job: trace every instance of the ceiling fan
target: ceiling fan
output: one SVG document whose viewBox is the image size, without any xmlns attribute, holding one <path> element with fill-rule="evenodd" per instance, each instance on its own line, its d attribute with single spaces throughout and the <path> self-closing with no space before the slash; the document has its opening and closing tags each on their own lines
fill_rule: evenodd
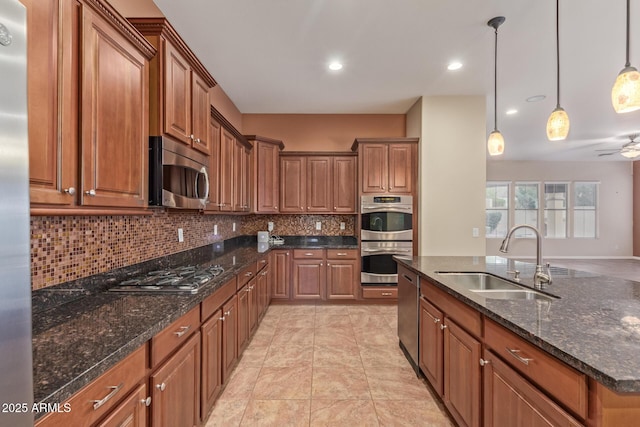
<svg viewBox="0 0 640 427">
<path fill-rule="evenodd" d="M 611 155 L 618 153 L 627 158 L 634 158 L 640 156 L 640 141 L 636 143 L 635 139 L 640 135 L 636 134 L 632 134 L 628 136 L 630 141 L 624 144 L 621 148 L 617 149 L 606 149 L 594 150 L 597 151 L 609 151 L 607 152 L 598 154 L 598 157 Z"/>
</svg>

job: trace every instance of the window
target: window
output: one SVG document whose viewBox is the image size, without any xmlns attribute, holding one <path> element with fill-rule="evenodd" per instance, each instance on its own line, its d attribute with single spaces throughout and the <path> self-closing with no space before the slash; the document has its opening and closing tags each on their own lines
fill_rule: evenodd
<svg viewBox="0 0 640 427">
<path fill-rule="evenodd" d="M 576 182 L 574 186 L 573 235 L 577 238 L 596 238 L 597 222 L 597 183 L 587 182 Z"/>
<path fill-rule="evenodd" d="M 538 183 L 527 183 L 515 182 L 515 197 L 514 206 L 515 214 L 514 218 L 515 224 L 526 224 L 538 228 L 539 187 Z M 534 232 L 528 229 L 517 229 L 514 235 L 516 237 L 535 237 Z"/>
<path fill-rule="evenodd" d="M 568 183 L 544 183 L 544 229 L 543 233 L 545 237 L 554 238 L 567 238 L 567 217 Z"/>
<path fill-rule="evenodd" d="M 486 229 L 485 231 L 486 237 L 493 237 L 502 238 L 507 235 L 509 223 L 508 219 L 509 213 L 509 183 L 487 182 L 486 189 Z"/>
</svg>

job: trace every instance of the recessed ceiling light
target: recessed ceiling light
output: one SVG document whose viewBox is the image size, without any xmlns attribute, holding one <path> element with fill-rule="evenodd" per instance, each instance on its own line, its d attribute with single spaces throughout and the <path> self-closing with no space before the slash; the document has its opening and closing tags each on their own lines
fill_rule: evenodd
<svg viewBox="0 0 640 427">
<path fill-rule="evenodd" d="M 535 95 L 537 96 L 532 96 L 526 99 L 527 102 L 538 102 L 543 100 L 547 97 L 544 95 Z"/>
<path fill-rule="evenodd" d="M 341 70 L 343 67 L 343 65 L 341 63 L 337 62 L 334 62 L 330 63 L 329 66 L 328 66 L 330 70 L 335 71 Z"/>
<path fill-rule="evenodd" d="M 454 61 L 449 64 L 447 68 L 448 70 L 453 71 L 457 70 L 461 68 L 463 64 L 460 62 Z"/>
<path fill-rule="evenodd" d="M 513 115 L 519 112 L 518 111 L 517 109 L 510 109 L 506 111 L 506 114 L 509 115 Z"/>
</svg>

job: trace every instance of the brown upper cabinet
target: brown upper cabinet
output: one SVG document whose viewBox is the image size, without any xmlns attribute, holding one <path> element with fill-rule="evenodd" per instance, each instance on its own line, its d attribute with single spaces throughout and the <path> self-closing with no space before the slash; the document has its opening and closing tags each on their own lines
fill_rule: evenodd
<svg viewBox="0 0 640 427">
<path fill-rule="evenodd" d="M 30 163 L 30 193 L 33 214 L 65 213 L 62 208 L 75 208 L 67 213 L 78 213 L 80 207 L 105 208 L 145 208 L 147 203 L 148 138 L 149 134 L 148 103 L 149 60 L 155 55 L 155 48 L 107 3 L 99 0 L 87 0 L 75 2 L 22 0 L 27 9 L 28 29 L 28 91 Z"/>
<path fill-rule="evenodd" d="M 352 146 L 352 150 L 359 152 L 360 164 L 360 194 L 414 194 L 417 186 L 418 160 L 418 138 L 357 138 Z"/>
<path fill-rule="evenodd" d="M 215 80 L 184 42 L 165 18 L 130 18 L 130 22 L 146 37 L 159 53 L 151 60 L 150 109 L 150 132 L 154 135 L 168 135 L 206 154 L 211 152 L 211 136 L 209 132 L 210 105 L 209 90 L 216 85 Z"/>
<path fill-rule="evenodd" d="M 280 212 L 287 213 L 356 213 L 356 155 L 340 153 L 322 153 L 282 152 L 280 163 Z"/>
<path fill-rule="evenodd" d="M 284 148 L 282 141 L 277 140 L 254 135 L 247 135 L 246 137 L 253 146 L 251 158 L 252 179 L 251 198 L 252 202 L 253 212 L 258 213 L 279 213 L 279 181 L 280 161 L 279 157 L 280 153 Z"/>
</svg>

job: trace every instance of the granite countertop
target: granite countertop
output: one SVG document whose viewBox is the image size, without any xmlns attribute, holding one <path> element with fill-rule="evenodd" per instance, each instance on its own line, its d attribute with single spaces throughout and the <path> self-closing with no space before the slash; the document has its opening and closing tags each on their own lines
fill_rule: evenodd
<svg viewBox="0 0 640 427">
<path fill-rule="evenodd" d="M 534 264 L 497 257 L 415 257 L 396 260 L 411 270 L 431 278 L 437 286 L 528 341 L 617 392 L 640 392 L 640 283 L 611 277 L 562 268 L 551 268 L 553 283 L 543 290 L 560 298 L 549 301 L 533 300 L 502 300 L 485 298 L 471 292 L 458 291 L 450 276 L 440 275 L 436 271 L 488 272 L 505 278 L 511 277 L 506 270 L 520 270 L 521 285 L 533 287 Z"/>
<path fill-rule="evenodd" d="M 33 292 L 32 303 L 34 402 L 39 403 L 61 403 L 106 371 L 218 289 L 241 270 L 265 255 L 264 251 L 259 252 L 255 236 L 238 238 L 131 266 L 61 285 Z M 182 294 L 114 293 L 105 291 L 113 284 L 155 269 L 191 264 L 208 264 L 219 264 L 226 270 L 203 287 L 197 294 Z M 302 238 L 294 239 L 289 236 L 286 247 L 308 247 L 339 248 L 357 246 L 355 237 L 348 238 L 318 237 L 318 241 Z"/>
<path fill-rule="evenodd" d="M 284 244 L 271 247 L 274 249 L 293 249 L 298 248 L 321 249 L 325 248 L 344 249 L 358 249 L 358 245 L 357 238 L 353 236 L 281 236 L 284 240 Z"/>
</svg>

